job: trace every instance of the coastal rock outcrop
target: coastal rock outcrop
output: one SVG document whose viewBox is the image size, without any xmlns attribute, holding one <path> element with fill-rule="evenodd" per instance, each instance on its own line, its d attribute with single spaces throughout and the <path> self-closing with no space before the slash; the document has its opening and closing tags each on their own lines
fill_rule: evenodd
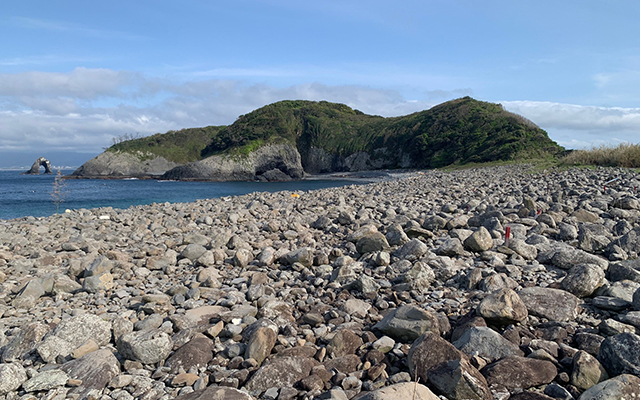
<svg viewBox="0 0 640 400">
<path fill-rule="evenodd" d="M 161 175 L 167 171 L 179 165 L 179 164 L 166 160 L 165 158 L 153 155 L 146 155 L 141 153 L 136 155 L 130 153 L 106 151 L 88 161 L 70 175 L 71 177 L 80 178 L 98 178 L 115 177 L 119 178 L 128 177 L 137 177 L 153 175 Z"/>
<path fill-rule="evenodd" d="M 44 170 L 44 174 L 52 174 L 53 172 L 51 166 L 50 161 L 43 157 L 39 157 L 33 164 L 32 167 L 24 174 L 40 174 L 40 167 L 44 167 L 45 171 Z"/>
<path fill-rule="evenodd" d="M 163 179 L 182 180 L 240 181 L 256 180 L 277 181 L 299 179 L 304 176 L 300 155 L 294 146 L 286 144 L 274 144 L 261 147 L 245 155 L 215 155 L 202 160 L 178 166 L 166 172 L 162 177 Z"/>
</svg>

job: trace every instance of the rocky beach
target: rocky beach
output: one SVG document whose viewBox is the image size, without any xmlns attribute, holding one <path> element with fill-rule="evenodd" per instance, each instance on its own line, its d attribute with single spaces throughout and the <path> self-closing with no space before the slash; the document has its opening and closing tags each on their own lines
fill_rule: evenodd
<svg viewBox="0 0 640 400">
<path fill-rule="evenodd" d="M 122 210 L 109 208 L 78 210 L 45 218 L 23 218 L 0 223 L 0 399 L 115 399 L 279 399 L 414 399 L 549 400 L 631 399 L 640 397 L 640 207 L 637 193 L 640 177 L 634 170 L 607 168 L 538 171 L 524 164 L 448 172 L 436 170 L 410 173 L 371 184 L 302 192 L 259 193 L 177 204 L 155 204 Z"/>
</svg>

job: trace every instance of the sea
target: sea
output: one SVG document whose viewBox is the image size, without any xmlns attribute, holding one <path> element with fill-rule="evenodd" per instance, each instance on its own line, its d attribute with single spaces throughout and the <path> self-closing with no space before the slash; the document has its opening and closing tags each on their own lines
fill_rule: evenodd
<svg viewBox="0 0 640 400">
<path fill-rule="evenodd" d="M 28 216 L 39 217 L 49 216 L 67 209 L 86 209 L 104 207 L 123 209 L 133 206 L 167 202 L 171 203 L 188 202 L 202 199 L 241 195 L 254 192 L 301 191 L 343 186 L 362 183 L 362 181 L 318 179 L 284 182 L 191 182 L 127 179 L 70 179 L 57 180 L 61 184 L 56 188 L 56 174 L 22 175 L 24 171 L 0 170 L 0 220 L 9 220 Z M 73 169 L 61 170 L 63 176 L 72 173 Z"/>
</svg>

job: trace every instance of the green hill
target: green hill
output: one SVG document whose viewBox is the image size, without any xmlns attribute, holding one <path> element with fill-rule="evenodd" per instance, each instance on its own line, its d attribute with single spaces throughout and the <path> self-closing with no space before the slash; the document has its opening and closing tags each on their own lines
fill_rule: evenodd
<svg viewBox="0 0 640 400">
<path fill-rule="evenodd" d="M 322 149 L 331 155 L 346 157 L 357 152 L 367 152 L 373 156 L 396 158 L 394 167 L 402 167 L 402 155 L 410 155 L 413 166 L 426 168 L 465 163 L 540 157 L 561 152 L 562 148 L 548 138 L 546 132 L 522 117 L 504 110 L 500 105 L 476 100 L 466 97 L 438 105 L 428 110 L 400 117 L 389 118 L 367 115 L 346 105 L 326 102 L 296 101 L 283 101 L 271 104 L 239 117 L 235 123 L 222 129 L 202 152 L 204 157 L 233 150 L 244 153 L 264 143 L 295 143 L 303 158 L 311 146 Z"/>
<path fill-rule="evenodd" d="M 435 168 L 449 165 L 495 161 L 524 160 L 560 155 L 565 150 L 550 139 L 546 132 L 527 119 L 504 110 L 501 105 L 465 97 L 438 105 L 430 109 L 404 116 L 390 118 L 368 115 L 345 105 L 323 101 L 281 101 L 263 107 L 241 116 L 231 125 L 185 129 L 117 143 L 91 162 L 91 168 L 80 169 L 73 174 L 90 176 L 87 170 L 99 175 L 126 175 L 133 171 L 148 171 L 153 174 L 163 174 L 163 166 L 178 165 L 170 175 L 173 179 L 212 179 L 223 180 L 233 170 L 236 177 L 258 177 L 269 170 L 269 176 L 283 177 L 274 169 L 293 177 L 289 171 L 304 171 L 308 173 L 367 170 L 387 168 Z"/>
</svg>

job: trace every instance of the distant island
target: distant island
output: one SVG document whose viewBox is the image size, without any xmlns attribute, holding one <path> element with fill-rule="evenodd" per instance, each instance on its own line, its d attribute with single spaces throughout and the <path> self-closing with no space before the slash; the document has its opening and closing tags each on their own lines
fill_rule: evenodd
<svg viewBox="0 0 640 400">
<path fill-rule="evenodd" d="M 117 142 L 73 172 L 73 178 L 118 178 L 131 177 L 182 180 L 243 181 L 252 180 L 279 181 L 303 178 L 305 174 L 415 168 L 424 169 L 444 167 L 449 165 L 505 160 L 524 160 L 561 155 L 565 149 L 549 138 L 546 132 L 524 117 L 508 112 L 500 105 L 465 97 L 440 104 L 427 110 L 400 117 L 387 118 L 365 114 L 342 104 L 320 101 L 281 101 L 263 107 L 241 116 L 231 125 L 187 129 Z"/>
</svg>

